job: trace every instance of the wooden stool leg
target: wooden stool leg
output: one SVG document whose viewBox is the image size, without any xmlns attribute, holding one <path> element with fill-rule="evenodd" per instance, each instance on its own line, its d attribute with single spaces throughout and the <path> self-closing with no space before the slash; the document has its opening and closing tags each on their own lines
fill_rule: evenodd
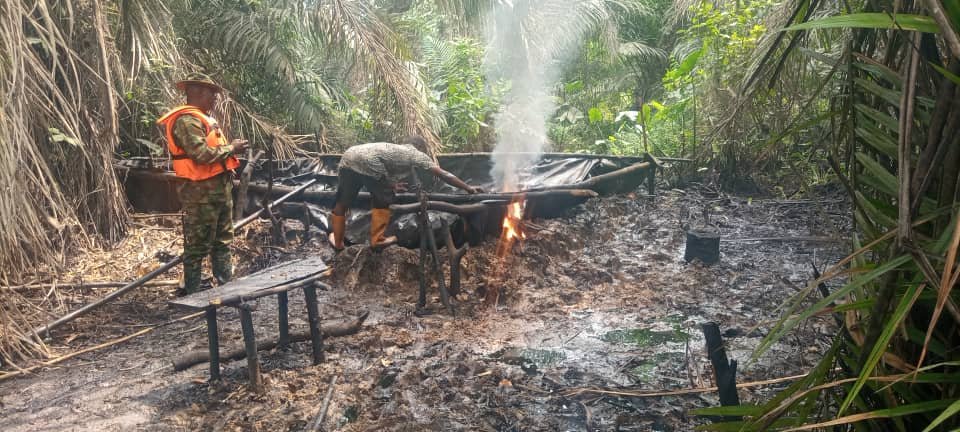
<svg viewBox="0 0 960 432">
<path fill-rule="evenodd" d="M 210 375 L 210 382 L 220 380 L 219 349 L 218 329 L 217 318 L 217 313 L 215 308 L 210 308 L 205 311 L 208 335 L 208 346 L 210 357 L 209 365 Z"/>
<path fill-rule="evenodd" d="M 288 304 L 288 296 L 287 292 L 282 292 L 277 294 L 278 301 L 279 339 L 278 344 L 281 349 L 287 349 L 289 344 Z"/>
<path fill-rule="evenodd" d="M 258 392 L 262 391 L 262 383 L 260 375 L 260 366 L 258 358 L 257 349 L 251 311 L 250 305 L 242 304 L 238 306 L 244 341 L 247 356 L 250 385 L 253 391 Z"/>
<path fill-rule="evenodd" d="M 319 321 L 320 321 L 318 309 L 318 305 L 315 284 L 304 285 L 304 291 L 306 302 L 312 344 L 313 360 L 314 365 L 324 362 L 323 345 L 323 340 Z"/>
</svg>

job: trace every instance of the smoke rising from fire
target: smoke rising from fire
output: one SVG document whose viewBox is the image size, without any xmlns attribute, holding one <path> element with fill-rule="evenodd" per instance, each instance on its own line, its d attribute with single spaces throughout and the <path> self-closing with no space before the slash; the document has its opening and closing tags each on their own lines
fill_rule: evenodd
<svg viewBox="0 0 960 432">
<path fill-rule="evenodd" d="M 488 48 L 485 63 L 488 82 L 504 81 L 511 85 L 504 96 L 502 111 L 495 116 L 497 143 L 491 156 L 493 164 L 491 175 L 500 190 L 507 191 L 520 189 L 522 185 L 521 170 L 534 164 L 547 147 L 547 121 L 556 109 L 551 90 L 561 75 L 562 56 L 570 55 L 583 34 L 569 23 L 577 21 L 577 0 L 517 0 L 512 2 L 497 2 L 487 20 L 486 33 Z"/>
</svg>

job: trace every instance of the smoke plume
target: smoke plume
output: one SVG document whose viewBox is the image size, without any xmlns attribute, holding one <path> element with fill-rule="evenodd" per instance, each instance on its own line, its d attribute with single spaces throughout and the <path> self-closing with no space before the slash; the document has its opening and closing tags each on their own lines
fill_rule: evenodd
<svg viewBox="0 0 960 432">
<path fill-rule="evenodd" d="M 560 77 L 562 60 L 574 50 L 583 33 L 570 23 L 577 19 L 577 5 L 581 1 L 571 0 L 517 0 L 513 2 L 497 2 L 487 20 L 486 32 L 488 47 L 485 63 L 488 82 L 507 82 L 510 86 L 504 97 L 502 111 L 495 116 L 497 143 L 491 156 L 493 163 L 491 175 L 500 190 L 507 191 L 522 189 L 522 171 L 537 162 L 547 146 L 547 121 L 556 109 L 552 94 L 552 88 Z"/>
</svg>

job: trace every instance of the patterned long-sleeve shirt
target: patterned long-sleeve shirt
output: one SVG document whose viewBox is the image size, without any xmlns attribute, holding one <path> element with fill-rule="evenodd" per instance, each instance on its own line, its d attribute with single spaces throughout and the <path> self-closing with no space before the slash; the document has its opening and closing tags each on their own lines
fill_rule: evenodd
<svg viewBox="0 0 960 432">
<path fill-rule="evenodd" d="M 217 147 L 211 147 L 206 144 L 206 132 L 202 122 L 194 116 L 188 115 L 180 115 L 174 125 L 173 136 L 176 144 L 195 162 L 201 164 L 221 163 L 232 154 L 233 146 L 229 144 L 222 145 Z M 205 180 L 184 182 L 179 189 L 179 198 L 184 204 L 193 203 L 205 203 L 218 202 L 229 203 L 231 198 L 233 183 L 232 175 L 219 175 Z M 211 119 L 211 127 L 218 127 L 215 120 Z"/>
<path fill-rule="evenodd" d="M 206 145 L 206 132 L 202 122 L 197 118 L 191 115 L 181 115 L 177 119 L 174 125 L 173 135 L 177 145 L 195 162 L 201 164 L 208 164 L 220 162 L 230 156 L 233 150 L 233 146 L 229 144 L 213 147 Z M 219 127 L 215 119 L 209 117 L 211 128 Z"/>
<path fill-rule="evenodd" d="M 402 145 L 390 143 L 380 142 L 352 146 L 345 151 L 340 162 L 340 169 L 350 169 L 360 174 L 394 183 L 398 182 L 408 175 L 412 167 L 428 171 L 437 165 L 429 156 L 410 145 Z"/>
</svg>

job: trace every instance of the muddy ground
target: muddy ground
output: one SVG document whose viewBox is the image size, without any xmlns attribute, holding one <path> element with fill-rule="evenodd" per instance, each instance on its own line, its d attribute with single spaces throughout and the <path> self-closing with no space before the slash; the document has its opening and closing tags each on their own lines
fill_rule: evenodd
<svg viewBox="0 0 960 432">
<path fill-rule="evenodd" d="M 322 318 L 335 321 L 370 311 L 364 328 L 356 335 L 326 339 L 326 364 L 311 366 L 308 343 L 297 343 L 288 351 L 261 352 L 266 391 L 259 395 L 247 391 L 245 360 L 224 363 L 224 382 L 209 386 L 206 363 L 175 373 L 170 363 L 178 354 L 207 347 L 203 318 L 175 322 L 128 342 L 78 357 L 35 374 L 0 382 L 0 422 L 4 431 L 107 430 L 304 430 L 316 417 L 332 378 L 337 378 L 323 429 L 350 431 L 411 430 L 543 431 L 588 430 L 686 431 L 707 420 L 691 415 L 689 409 L 718 405 L 716 392 L 654 397 L 631 397 L 593 392 L 599 389 L 633 392 L 712 386 L 700 325 L 716 321 L 726 336 L 729 355 L 740 362 L 739 383 L 802 374 L 822 355 L 834 330 L 829 317 L 815 318 L 779 342 L 756 362 L 748 358 L 779 315 L 778 307 L 812 278 L 811 262 L 822 268 L 843 256 L 851 228 L 847 207 L 835 191 L 823 190 L 803 201 L 759 200 L 721 195 L 697 189 L 663 191 L 655 198 L 631 195 L 593 200 L 558 219 L 531 221 L 524 246 L 504 261 L 494 256 L 496 238 L 469 252 L 464 260 L 465 278 L 456 318 L 444 312 L 434 291 L 429 306 L 436 314 L 416 316 L 417 252 L 394 247 L 376 255 L 357 245 L 334 257 L 320 235 L 280 247 L 262 247 L 268 232 L 263 223 L 240 233 L 236 260 L 241 274 L 300 255 L 321 254 L 337 269 L 328 281 L 335 289 L 320 293 Z M 49 343 L 52 351 L 64 354 L 188 314 L 165 305 L 174 296 L 172 287 L 146 288 L 60 330 Z M 131 239 L 116 250 L 72 258 L 73 267 L 90 281 L 101 273 L 145 272 L 166 254 L 178 252 L 178 225 L 173 217 L 141 217 Z M 723 235 L 721 263 L 709 267 L 683 262 L 685 228 L 704 225 L 705 219 Z M 257 332 L 260 340 L 276 336 L 276 302 L 273 298 L 257 301 Z M 221 343 L 232 346 L 240 343 L 238 315 L 228 308 L 221 315 Z M 66 307 L 103 295 L 102 290 L 46 296 Z M 759 402 L 787 384 L 741 389 L 741 402 Z M 291 322 L 295 330 L 306 328 L 302 294 L 291 294 Z M 482 307 L 482 294 L 496 285 L 503 293 L 495 310 Z"/>
</svg>

